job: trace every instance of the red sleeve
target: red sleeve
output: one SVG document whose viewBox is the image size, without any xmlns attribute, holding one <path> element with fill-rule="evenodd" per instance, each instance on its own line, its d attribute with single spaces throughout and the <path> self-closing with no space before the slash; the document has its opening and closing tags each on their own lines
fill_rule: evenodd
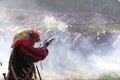
<svg viewBox="0 0 120 80">
<path fill-rule="evenodd" d="M 48 54 L 48 49 L 45 47 L 38 48 L 30 47 L 22 46 L 20 49 L 23 54 L 27 59 L 28 57 L 28 60 L 39 61 L 40 60 L 44 60 Z"/>
<path fill-rule="evenodd" d="M 22 45 L 22 40 L 19 40 L 15 41 L 12 45 L 13 48 L 16 48 L 17 46 Z"/>
<path fill-rule="evenodd" d="M 22 46 L 33 46 L 33 43 L 31 41 L 27 40 L 18 40 L 14 42 L 12 46 L 13 48 L 17 48 L 16 47 L 21 45 Z"/>
</svg>

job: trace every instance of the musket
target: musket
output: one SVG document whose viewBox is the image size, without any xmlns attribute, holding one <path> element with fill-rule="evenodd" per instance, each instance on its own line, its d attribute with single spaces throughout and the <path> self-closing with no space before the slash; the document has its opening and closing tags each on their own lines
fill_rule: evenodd
<svg viewBox="0 0 120 80">
<path fill-rule="evenodd" d="M 53 38 L 46 40 L 41 44 L 40 43 L 40 47 L 43 46 L 47 46 L 51 44 L 51 42 L 56 38 Z"/>
<path fill-rule="evenodd" d="M 47 43 L 51 43 L 55 38 L 52 38 L 46 41 L 49 42 Z"/>
<path fill-rule="evenodd" d="M 46 46 L 46 47 L 51 44 L 51 42 L 56 38 L 52 38 L 48 40 L 45 40 L 42 44 L 41 43 L 39 47 Z M 40 72 L 37 65 L 36 66 L 36 70 L 37 68 L 38 75 L 40 79 L 41 80 L 42 80 L 40 73 Z M 40 65 L 42 66 L 42 64 Z M 41 68 L 42 68 L 43 67 L 41 67 Z"/>
</svg>

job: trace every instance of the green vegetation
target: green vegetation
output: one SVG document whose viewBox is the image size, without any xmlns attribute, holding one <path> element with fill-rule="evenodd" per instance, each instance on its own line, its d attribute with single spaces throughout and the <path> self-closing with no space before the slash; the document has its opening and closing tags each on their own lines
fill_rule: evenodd
<svg viewBox="0 0 120 80">
<path fill-rule="evenodd" d="M 84 30 L 95 31 L 100 31 L 104 30 L 109 31 L 116 31 L 120 30 L 120 24 L 82 24 L 79 26 L 74 26 L 68 27 L 68 30 L 71 31 L 80 31 Z"/>
<path fill-rule="evenodd" d="M 106 30 L 111 31 L 116 30 L 120 30 L 120 24 L 93 24 L 89 25 L 85 25 L 85 27 L 90 29 L 93 30 Z"/>
<path fill-rule="evenodd" d="M 101 74 L 100 78 L 97 80 L 120 80 L 120 75 L 118 75 L 115 73 L 105 73 Z"/>
</svg>

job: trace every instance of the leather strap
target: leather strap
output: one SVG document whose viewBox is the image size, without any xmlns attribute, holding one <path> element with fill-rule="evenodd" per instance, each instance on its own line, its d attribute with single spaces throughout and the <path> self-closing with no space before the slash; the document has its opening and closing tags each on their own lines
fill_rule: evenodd
<svg viewBox="0 0 120 80">
<path fill-rule="evenodd" d="M 12 64 L 10 64 L 10 68 L 12 72 L 13 76 L 15 79 L 15 80 L 19 80 L 15 72 Z"/>
</svg>

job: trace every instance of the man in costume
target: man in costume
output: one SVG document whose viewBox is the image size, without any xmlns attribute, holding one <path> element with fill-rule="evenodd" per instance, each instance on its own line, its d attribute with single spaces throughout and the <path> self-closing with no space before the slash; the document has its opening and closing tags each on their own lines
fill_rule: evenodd
<svg viewBox="0 0 120 80">
<path fill-rule="evenodd" d="M 33 47 L 35 43 L 40 41 L 40 34 L 37 30 L 29 29 L 30 30 L 25 30 L 15 35 L 14 38 L 12 46 L 11 46 L 13 49 L 11 53 L 11 55 L 9 61 L 9 65 L 8 69 L 9 69 L 7 77 L 7 80 L 34 80 L 31 78 L 35 77 L 34 78 L 36 77 L 35 72 L 35 70 L 34 63 L 45 59 L 48 54 L 48 51 L 47 46 L 50 44 L 44 44 L 40 47 L 37 48 Z"/>
</svg>

